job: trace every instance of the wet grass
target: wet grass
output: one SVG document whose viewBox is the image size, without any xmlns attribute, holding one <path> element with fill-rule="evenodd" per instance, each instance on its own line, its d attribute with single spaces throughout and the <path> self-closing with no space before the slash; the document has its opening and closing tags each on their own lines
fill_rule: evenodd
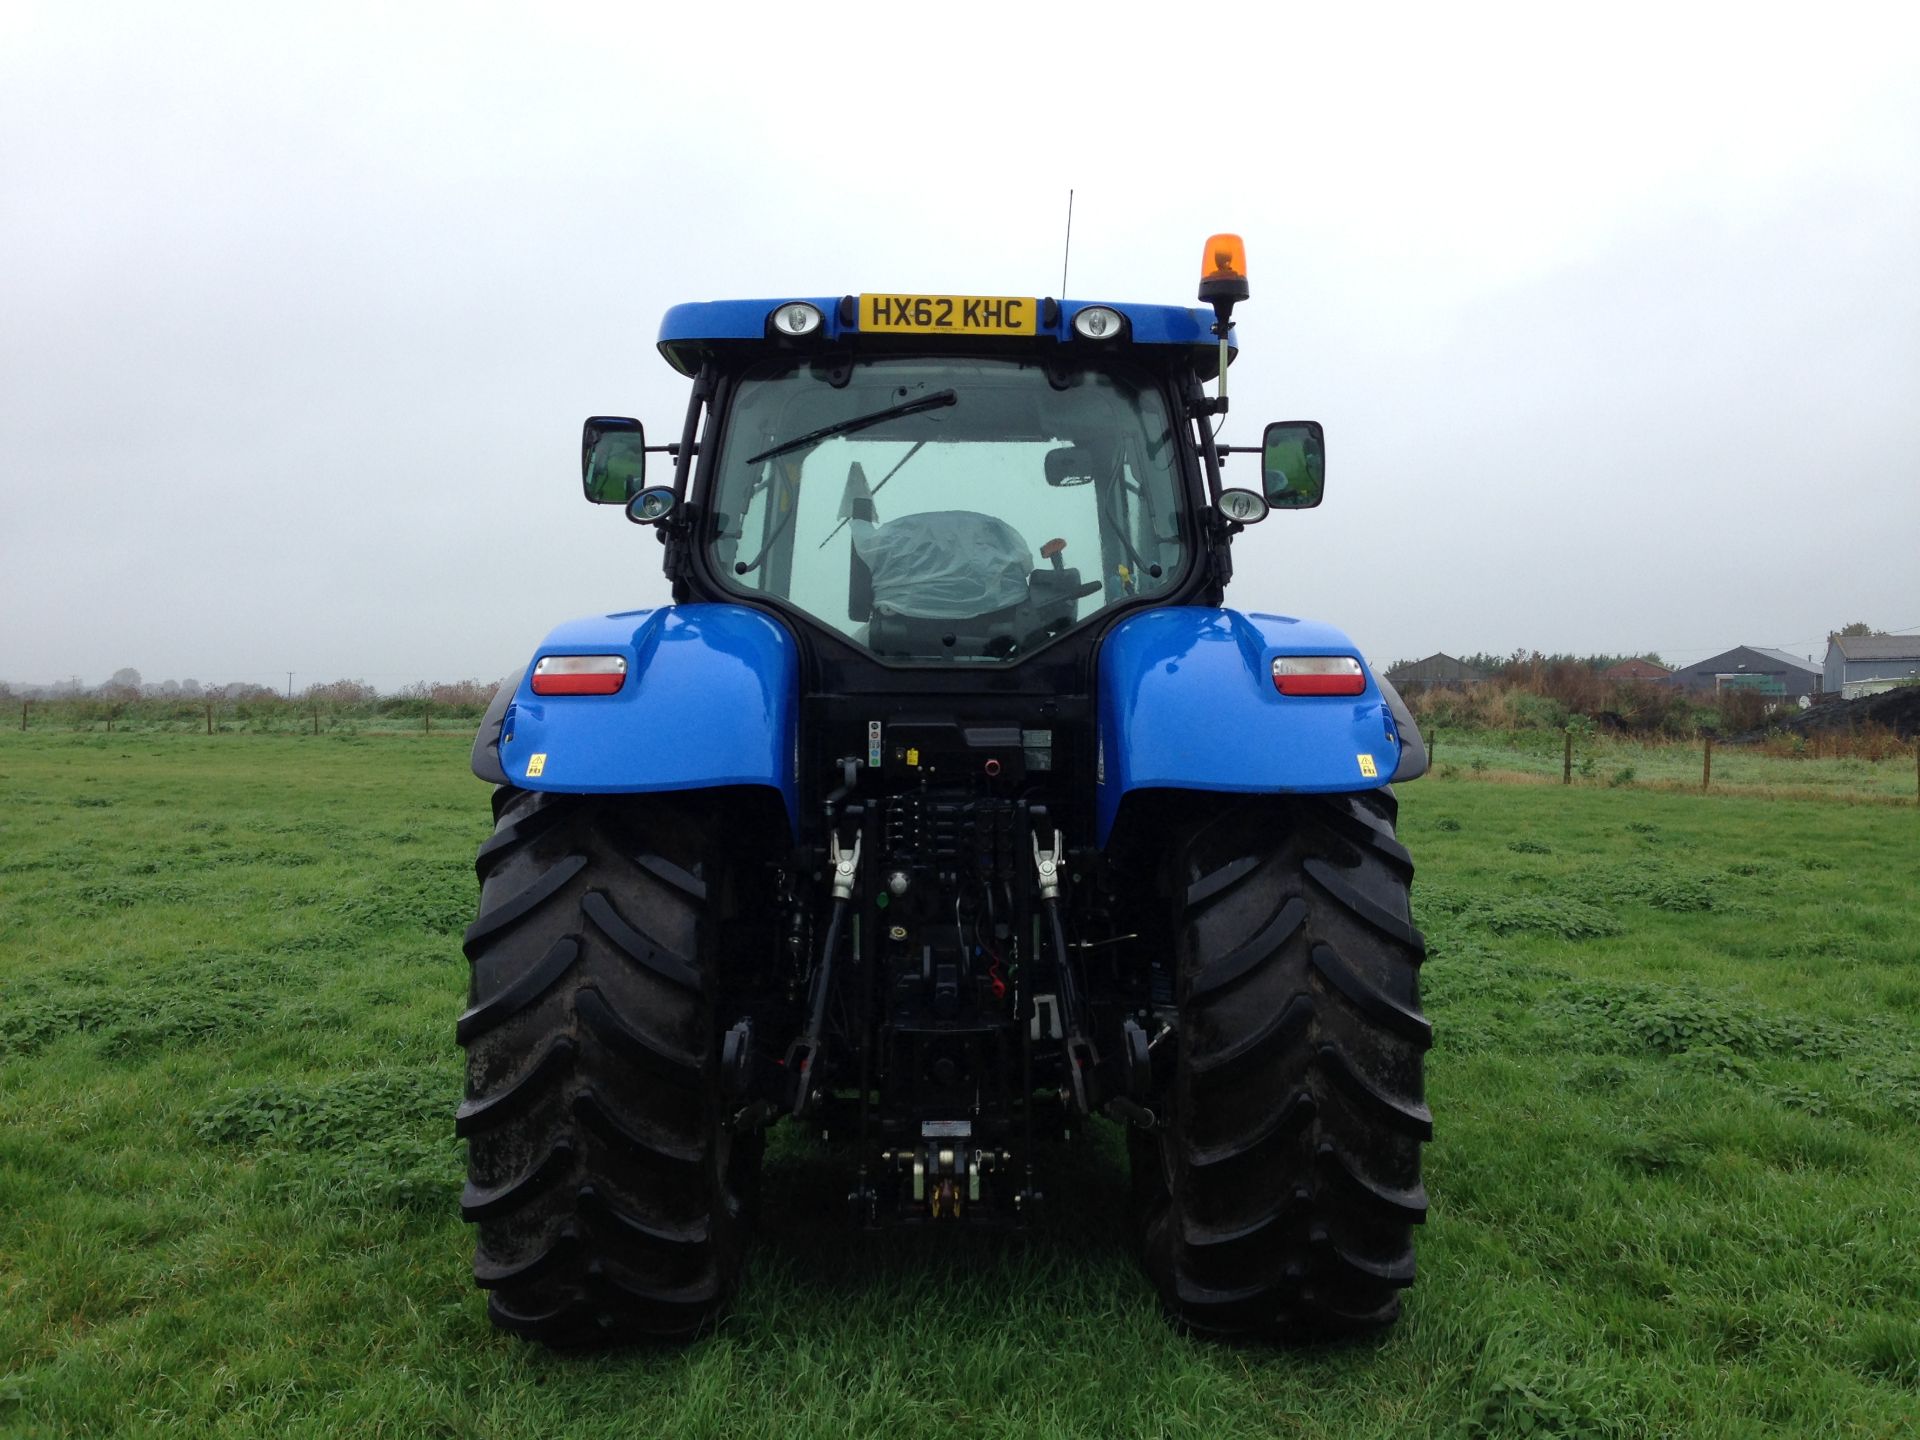
<svg viewBox="0 0 1920 1440">
<path fill-rule="evenodd" d="M 1815 753 L 1811 747 L 1797 757 L 1773 752 L 1760 745 L 1715 742 L 1709 788 L 1714 792 L 1778 799 L 1830 799 L 1847 803 L 1916 804 L 1920 799 L 1920 766 L 1912 743 L 1875 758 L 1854 754 Z M 1699 790 L 1705 777 L 1704 741 L 1647 740 L 1594 732 L 1575 734 L 1572 783 L 1574 787 Z M 1437 773 L 1443 778 L 1531 783 L 1561 783 L 1566 766 L 1565 733 L 1556 729 L 1442 731 L 1434 748 Z"/>
<path fill-rule="evenodd" d="M 1888 806 L 1612 787 L 1486 784 L 1463 771 L 1403 790 L 1403 833 L 1421 866 L 1415 906 L 1430 938 L 1432 1212 L 1405 1321 L 1379 1343 L 1303 1352 L 1219 1348 L 1169 1330 L 1129 1252 L 1119 1137 L 1105 1126 L 1061 1158 L 1047 1221 L 1028 1238 L 862 1236 L 844 1228 L 837 1157 L 782 1142 L 770 1163 L 766 1222 L 735 1313 L 716 1336 L 687 1350 L 560 1357 L 493 1335 L 466 1274 L 470 1237 L 454 1211 L 462 1160 L 447 1123 L 461 1084 L 451 1024 L 465 997 L 458 934 L 473 896 L 469 856 L 488 828 L 483 787 L 466 775 L 464 737 L 94 736 L 0 737 L 0 1435 L 758 1435 L 1581 1436 L 1905 1435 L 1920 1411 L 1920 960 L 1915 942 L 1920 816 Z"/>
</svg>

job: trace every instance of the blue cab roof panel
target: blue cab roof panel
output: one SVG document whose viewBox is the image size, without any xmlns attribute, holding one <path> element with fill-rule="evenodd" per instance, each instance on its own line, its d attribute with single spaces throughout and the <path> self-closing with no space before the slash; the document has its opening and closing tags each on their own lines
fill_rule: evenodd
<svg viewBox="0 0 1920 1440">
<path fill-rule="evenodd" d="M 768 318 L 781 305 L 803 302 L 816 307 L 824 318 L 819 340 L 826 343 L 860 334 L 858 323 L 842 323 L 842 297 L 787 296 L 774 298 L 681 303 L 668 310 L 661 323 L 657 347 L 665 359 L 683 374 L 694 375 L 703 359 L 721 344 L 771 343 Z M 1042 318 L 1034 340 L 1082 344 L 1073 330 L 1073 317 L 1091 305 L 1104 305 L 1121 313 L 1127 319 L 1130 335 L 1123 344 L 1180 346 L 1215 355 L 1218 342 L 1211 332 L 1215 317 L 1210 309 L 1086 300 L 1063 300 L 1049 312 L 1049 300 L 1042 299 Z M 1236 325 L 1229 333 L 1229 359 L 1238 353 Z M 1044 323 L 1050 313 L 1054 323 Z"/>
</svg>

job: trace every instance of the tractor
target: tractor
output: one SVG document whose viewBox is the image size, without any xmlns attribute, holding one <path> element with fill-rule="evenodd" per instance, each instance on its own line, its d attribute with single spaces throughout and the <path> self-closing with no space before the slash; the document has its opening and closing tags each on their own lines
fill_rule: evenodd
<svg viewBox="0 0 1920 1440">
<path fill-rule="evenodd" d="M 583 426 L 583 491 L 656 536 L 674 603 L 562 624 L 493 698 L 473 745 L 472 770 L 493 789 L 494 831 L 478 852 L 469 1003 L 456 1028 L 466 1058 L 464 1217 L 478 1228 L 473 1273 L 498 1328 L 557 1346 L 694 1339 L 725 1314 L 743 1273 L 769 1127 L 790 1119 L 843 1158 L 851 1225 L 1021 1229 L 1043 1212 L 1050 1160 L 1096 1116 L 1124 1127 L 1139 1253 L 1173 1320 L 1204 1335 L 1290 1342 L 1360 1334 L 1391 1324 L 1415 1272 L 1411 1227 L 1425 1218 L 1422 957 L 1391 784 L 1423 774 L 1427 753 L 1406 705 L 1342 632 L 1325 624 L 1225 607 L 1234 537 L 1272 513 L 1318 506 L 1325 482 L 1325 436 L 1317 422 L 1270 423 L 1256 446 L 1219 443 L 1248 272 L 1238 236 L 1206 244 L 1198 308 L 1030 297 L 875 293 L 680 304 L 665 314 L 657 349 L 692 385 L 678 442 L 651 445 L 637 419 L 598 415 Z M 1259 472 L 1227 487 L 1227 465 Z"/>
</svg>

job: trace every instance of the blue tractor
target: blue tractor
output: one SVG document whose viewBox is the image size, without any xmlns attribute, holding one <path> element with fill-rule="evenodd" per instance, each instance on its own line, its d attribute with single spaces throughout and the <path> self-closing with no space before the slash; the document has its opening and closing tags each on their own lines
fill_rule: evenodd
<svg viewBox="0 0 1920 1440">
<path fill-rule="evenodd" d="M 1321 502 L 1325 450 L 1317 423 L 1269 424 L 1258 447 L 1219 444 L 1235 304 L 1249 293 L 1237 236 L 1207 243 L 1198 309 L 1019 297 L 877 294 L 684 304 L 665 315 L 658 350 L 693 386 L 678 443 L 653 446 L 627 417 L 585 422 L 583 488 L 658 538 L 675 603 L 563 624 L 499 692 L 475 739 L 473 771 L 496 787 L 468 956 L 465 1216 L 478 1227 L 474 1275 L 500 1328 L 558 1345 L 697 1336 L 728 1306 L 743 1266 L 768 1127 L 791 1118 L 844 1155 L 852 1222 L 863 1226 L 1022 1225 L 1043 1205 L 1051 1150 L 1097 1115 L 1126 1126 L 1142 1260 L 1175 1319 L 1207 1334 L 1312 1339 L 1387 1325 L 1415 1271 L 1410 1230 L 1425 1214 L 1421 957 L 1391 784 L 1423 773 L 1426 752 L 1405 705 L 1341 632 L 1321 623 L 1225 608 L 1233 539 L 1249 523 Z M 1222 485 L 1229 458 L 1258 472 L 1244 488 Z M 664 456 L 671 482 L 649 485 L 649 456 Z"/>
</svg>

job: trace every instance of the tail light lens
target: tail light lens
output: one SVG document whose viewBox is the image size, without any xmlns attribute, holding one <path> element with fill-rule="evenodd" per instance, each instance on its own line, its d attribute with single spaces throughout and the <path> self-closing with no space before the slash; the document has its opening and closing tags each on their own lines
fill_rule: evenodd
<svg viewBox="0 0 1920 1440">
<path fill-rule="evenodd" d="M 1348 656 L 1282 656 L 1274 659 L 1272 669 L 1274 683 L 1280 694 L 1290 696 L 1358 696 L 1366 689 L 1366 677 L 1359 660 Z"/>
<path fill-rule="evenodd" d="M 549 655 L 537 661 L 531 681 L 531 690 L 538 695 L 608 695 L 616 693 L 623 685 L 627 669 L 626 658 L 618 655 Z"/>
</svg>

